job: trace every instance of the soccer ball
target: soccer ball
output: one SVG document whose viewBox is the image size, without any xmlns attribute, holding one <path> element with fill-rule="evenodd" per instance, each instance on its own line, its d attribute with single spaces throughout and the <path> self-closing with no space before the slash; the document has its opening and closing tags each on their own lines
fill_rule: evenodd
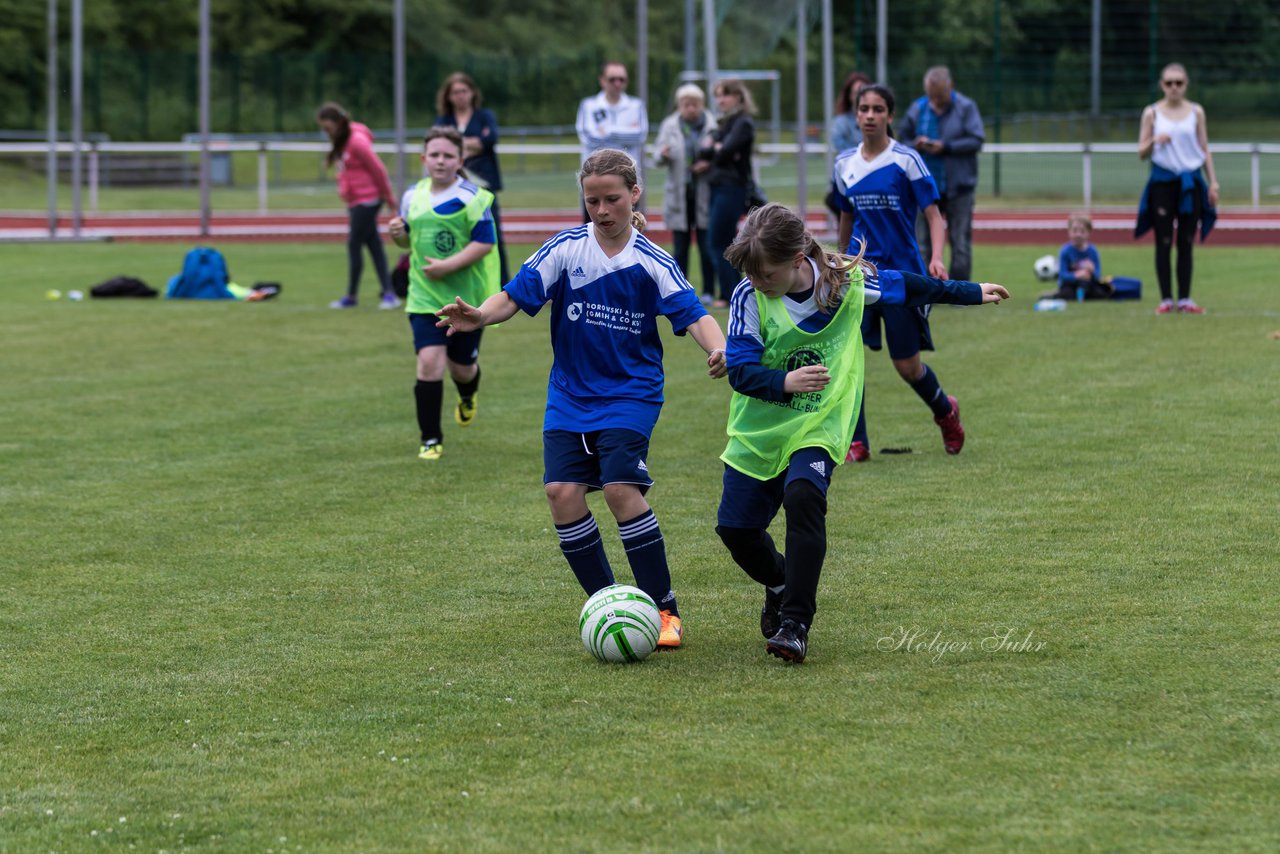
<svg viewBox="0 0 1280 854">
<path fill-rule="evenodd" d="M 1058 259 L 1052 255 L 1043 255 L 1034 262 L 1034 271 L 1036 276 L 1039 280 L 1046 281 L 1054 279 L 1058 276 L 1059 270 Z"/>
<path fill-rule="evenodd" d="M 585 648 L 599 660 L 609 662 L 640 662 L 656 649 L 662 622 L 659 611 L 652 598 L 636 587 L 616 584 L 604 588 L 592 595 L 585 604 L 580 614 L 580 635 Z"/>
</svg>

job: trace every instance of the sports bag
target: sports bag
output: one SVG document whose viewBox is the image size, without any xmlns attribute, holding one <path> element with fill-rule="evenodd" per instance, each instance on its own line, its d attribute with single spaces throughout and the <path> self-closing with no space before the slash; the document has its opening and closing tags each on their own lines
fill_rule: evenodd
<svg viewBox="0 0 1280 854">
<path fill-rule="evenodd" d="M 229 281 L 229 276 L 224 258 L 218 250 L 208 247 L 197 247 L 186 253 L 181 273 L 169 279 L 166 297 L 170 299 L 231 300 L 236 298 L 227 286 Z"/>
</svg>

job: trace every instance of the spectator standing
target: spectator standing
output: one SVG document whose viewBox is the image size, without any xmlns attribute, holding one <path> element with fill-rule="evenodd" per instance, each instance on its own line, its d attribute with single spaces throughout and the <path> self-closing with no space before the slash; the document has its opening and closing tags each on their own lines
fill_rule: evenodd
<svg viewBox="0 0 1280 854">
<path fill-rule="evenodd" d="M 607 148 L 624 151 L 636 162 L 638 169 L 643 167 L 643 149 L 649 131 L 646 107 L 641 99 L 627 94 L 628 74 L 625 64 L 613 60 L 603 63 L 599 77 L 600 92 L 581 100 L 576 121 L 576 129 L 581 145 L 581 158 L 584 163 L 594 151 Z M 583 222 L 589 222 L 590 218 L 584 204 L 583 209 Z"/>
<path fill-rule="evenodd" d="M 716 269 L 708 238 L 710 188 L 705 171 L 696 175 L 691 168 L 698 154 L 701 139 L 715 129 L 716 121 L 706 108 L 705 93 L 698 85 L 687 83 L 676 90 L 676 111 L 663 120 L 659 128 L 656 141 L 657 152 L 654 165 L 668 168 L 663 207 L 664 221 L 672 233 L 673 255 L 682 272 L 689 278 L 691 243 L 696 242 L 700 259 L 701 272 L 702 302 L 706 304 L 714 300 L 716 285 Z"/>
<path fill-rule="evenodd" d="M 872 82 L 867 75 L 859 71 L 852 71 L 845 80 L 835 104 L 830 136 L 830 145 L 833 153 L 837 154 L 856 147 L 862 142 L 862 133 L 858 126 L 855 105 L 855 98 L 858 90 Z"/>
<path fill-rule="evenodd" d="M 940 196 L 938 205 L 947 226 L 947 237 L 951 251 L 949 262 L 950 273 L 957 280 L 970 280 L 972 261 L 972 222 L 978 174 L 977 155 L 983 145 L 985 133 L 979 109 L 973 100 L 955 90 L 949 69 L 945 66 L 935 66 L 927 70 L 924 79 L 925 95 L 912 103 L 898 127 L 899 138 L 919 151 L 937 186 Z M 932 256 L 931 236 L 927 224 L 921 218 L 916 224 L 918 242 L 925 257 Z"/>
<path fill-rule="evenodd" d="M 699 160 L 691 168 L 697 173 L 706 172 L 710 186 L 709 235 L 712 253 L 718 266 L 719 294 L 712 306 L 726 309 L 739 279 L 738 273 L 723 255 L 735 238 L 739 221 L 745 212 L 749 187 L 753 179 L 752 157 L 755 135 L 753 116 L 756 110 L 750 91 L 741 80 L 725 79 L 717 83 L 714 92 L 720 114 L 718 127 L 705 138 Z"/>
<path fill-rule="evenodd" d="M 347 206 L 349 215 L 348 254 L 348 286 L 346 295 L 330 304 L 331 308 L 344 309 L 357 307 L 359 285 L 363 268 L 363 250 L 367 248 L 373 261 L 380 285 L 382 309 L 396 309 L 402 304 L 392 289 L 386 257 L 377 221 L 379 210 L 384 202 L 394 210 L 398 206 L 385 166 L 374 152 L 372 131 L 365 125 L 351 120 L 347 112 L 338 104 L 329 101 L 319 109 L 316 116 L 318 124 L 331 141 L 331 149 L 326 158 L 326 166 L 337 166 L 338 192 Z"/>
<path fill-rule="evenodd" d="M 1216 216 L 1219 188 L 1207 139 L 1206 118 L 1203 107 L 1185 98 L 1189 80 L 1186 68 L 1173 62 L 1161 71 L 1161 85 L 1166 97 L 1144 109 L 1140 123 L 1139 158 L 1152 160 L 1150 177 L 1140 204 L 1135 239 L 1153 227 L 1156 234 L 1155 260 L 1161 299 L 1156 314 L 1181 313 L 1202 314 L 1204 310 L 1190 298 L 1192 271 L 1192 250 L 1198 223 L 1202 241 L 1212 228 Z M 1171 285 L 1171 260 L 1176 222 L 1178 300 L 1175 307 Z"/>
<path fill-rule="evenodd" d="M 502 188 L 502 180 L 496 149 L 500 133 L 494 112 L 482 107 L 482 94 L 473 79 L 465 73 L 455 72 L 447 77 L 437 93 L 436 101 L 437 115 L 434 125 L 456 128 L 464 139 L 464 166 L 472 182 L 488 190 L 494 197 L 491 209 L 497 242 L 501 281 L 508 281 L 508 267 L 500 221 L 500 211 L 497 195 Z"/>
</svg>

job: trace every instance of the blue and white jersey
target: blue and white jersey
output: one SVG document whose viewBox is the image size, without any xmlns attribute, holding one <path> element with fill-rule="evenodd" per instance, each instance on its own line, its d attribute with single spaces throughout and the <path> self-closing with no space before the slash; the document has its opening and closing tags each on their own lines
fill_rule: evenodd
<svg viewBox="0 0 1280 854">
<path fill-rule="evenodd" d="M 586 432 L 614 428 L 628 429 L 650 436 L 663 402 L 663 350 L 656 318 L 666 316 L 677 334 L 683 334 L 687 327 L 708 314 L 672 257 L 634 229 L 626 247 L 614 257 L 607 257 L 594 235 L 594 224 L 589 223 L 557 234 L 521 266 L 519 273 L 503 288 L 522 311 L 535 316 L 546 302 L 552 304 L 550 331 L 554 358 L 549 379 L 544 429 Z"/>
<path fill-rule="evenodd" d="M 764 353 L 764 339 L 760 327 L 759 309 L 755 290 L 745 277 L 736 287 L 732 295 L 727 336 L 726 366 L 730 368 L 759 363 Z M 907 287 L 901 272 L 892 269 L 874 272 L 864 268 L 864 305 L 903 305 L 908 302 Z M 811 289 L 797 299 L 790 294 L 780 297 L 792 321 L 803 331 L 813 334 L 826 327 L 835 313 L 822 310 L 814 298 L 815 290 Z M 814 280 L 818 281 L 818 269 L 815 260 L 808 258 L 814 273 Z"/>
<path fill-rule="evenodd" d="M 939 201 L 939 194 L 933 179 L 916 151 L 898 142 L 893 142 L 871 162 L 862 157 L 862 144 L 852 151 L 844 152 L 836 159 L 833 170 L 838 205 L 853 216 L 853 227 L 850 245 L 844 250 L 855 255 L 860 239 L 866 239 L 866 258 L 878 266 L 925 275 L 926 271 L 915 236 L 916 213 Z"/>
<path fill-rule="evenodd" d="M 456 214 L 467 206 L 479 191 L 479 187 L 460 176 L 451 186 L 441 193 L 430 192 L 430 199 L 434 213 L 444 216 Z M 496 233 L 491 209 L 486 208 L 481 218 L 472 229 L 471 236 L 472 241 L 484 243 L 496 243 Z M 400 203 L 399 216 L 408 223 L 411 204 L 415 192 L 430 190 L 430 179 L 425 179 L 418 184 L 412 186 L 403 193 Z"/>
</svg>

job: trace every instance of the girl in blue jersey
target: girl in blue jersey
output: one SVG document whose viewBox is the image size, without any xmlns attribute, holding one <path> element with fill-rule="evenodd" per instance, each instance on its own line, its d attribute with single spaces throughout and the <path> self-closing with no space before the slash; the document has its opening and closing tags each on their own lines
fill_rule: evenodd
<svg viewBox="0 0 1280 854">
<path fill-rule="evenodd" d="M 451 337 L 510 319 L 519 310 L 535 316 L 546 303 L 553 306 L 550 327 L 554 359 L 548 384 L 544 432 L 545 490 L 564 555 L 586 594 L 614 583 L 599 531 L 585 499 L 588 491 L 601 490 L 616 521 L 637 585 L 656 601 L 663 616 L 659 647 L 680 647 L 682 627 L 658 522 L 644 495 L 652 484 L 646 461 L 650 436 L 662 407 L 663 369 L 658 317 L 666 316 L 677 335 L 689 333 L 708 355 L 709 376 L 724 377 L 724 335 L 670 255 L 641 235 L 645 217 L 633 209 L 641 195 L 634 161 L 624 152 L 605 148 L 592 153 L 583 164 L 580 181 L 591 222 L 556 235 L 523 264 L 515 278 L 477 308 L 460 298 L 438 312 Z"/>
<path fill-rule="evenodd" d="M 931 278 L 908 271 L 880 270 L 865 260 L 872 250 L 865 242 L 854 258 L 825 252 L 793 212 L 777 203 L 753 210 L 725 257 L 747 277 L 735 287 L 730 312 L 726 367 L 734 393 L 730 407 L 723 487 L 716 530 L 736 563 L 766 590 L 760 622 L 768 653 L 798 664 L 806 657 L 808 632 L 816 609 L 816 590 L 826 551 L 826 497 L 834 467 L 843 460 L 862 393 L 863 356 L 860 326 L 866 308 L 943 302 L 972 305 L 999 302 L 1010 297 L 1004 286 Z M 785 554 L 778 551 L 767 529 L 780 508 L 786 512 Z"/>
<path fill-rule="evenodd" d="M 869 84 L 857 92 L 854 108 L 864 137 L 860 146 L 839 156 L 833 166 L 837 205 L 842 208 L 839 225 L 840 244 L 852 252 L 856 243 L 866 241 L 867 260 L 879 266 L 923 275 L 925 271 L 915 233 L 916 211 L 923 211 L 931 234 L 932 257 L 926 270 L 931 277 L 946 278 L 946 270 L 941 259 L 944 223 L 936 205 L 940 196 L 933 180 L 916 150 L 896 142 L 888 135 L 895 105 L 892 90 L 880 84 Z M 889 305 L 869 307 L 863 318 L 863 337 L 873 350 L 881 349 L 881 321 L 891 358 L 898 373 L 929 406 L 941 430 L 947 454 L 959 454 L 965 438 L 955 398 L 944 393 L 935 373 L 921 359 L 920 350 L 933 350 L 928 318 L 930 306 L 926 304 L 911 308 Z M 870 446 L 863 412 L 861 408 L 846 460 L 861 462 L 870 458 Z"/>
<path fill-rule="evenodd" d="M 421 440 L 419 458 L 430 462 L 441 458 L 443 450 L 441 419 L 444 374 L 447 369 L 457 389 L 458 399 L 454 413 L 457 424 L 466 427 L 474 421 L 480 376 L 478 357 L 481 334 L 480 330 L 451 337 L 436 326 L 436 310 L 460 297 L 478 302 L 496 291 L 500 284 L 494 222 L 491 210 L 494 195 L 461 177 L 464 145 L 460 132 L 452 128 L 434 127 L 426 133 L 422 159 L 429 175 L 403 194 L 399 215 L 389 223 L 390 235 L 399 246 L 411 248 L 410 281 L 406 310 L 412 328 L 417 361 L 415 397 Z"/>
</svg>

